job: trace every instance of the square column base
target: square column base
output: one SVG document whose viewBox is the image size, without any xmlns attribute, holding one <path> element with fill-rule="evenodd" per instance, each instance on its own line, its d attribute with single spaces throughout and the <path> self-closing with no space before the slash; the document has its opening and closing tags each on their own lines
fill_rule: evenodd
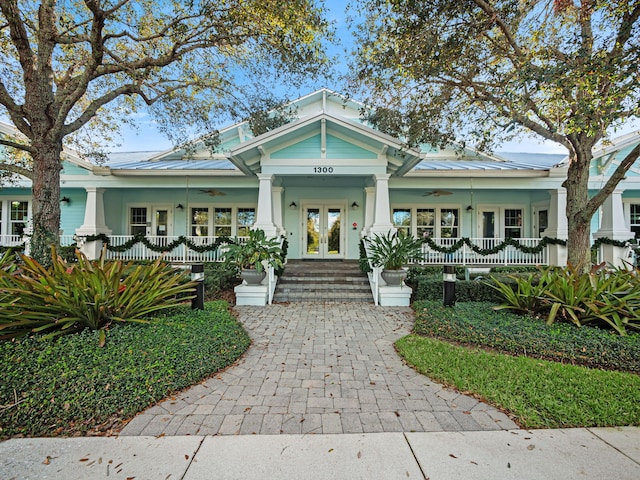
<svg viewBox="0 0 640 480">
<path fill-rule="evenodd" d="M 601 244 L 599 248 L 598 257 L 598 262 L 606 262 L 607 266 L 623 269 L 632 269 L 633 267 L 632 263 L 633 258 L 629 256 L 630 250 L 626 247 L 618 247 L 613 245 Z"/>
<path fill-rule="evenodd" d="M 268 303 L 268 289 L 267 285 L 248 285 L 244 283 L 235 287 L 234 291 L 236 295 L 236 305 L 263 306 Z"/>
</svg>

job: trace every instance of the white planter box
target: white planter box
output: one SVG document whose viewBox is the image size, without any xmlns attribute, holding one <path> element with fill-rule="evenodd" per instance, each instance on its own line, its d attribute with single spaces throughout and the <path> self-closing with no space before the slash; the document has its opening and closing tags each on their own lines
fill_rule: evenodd
<svg viewBox="0 0 640 480">
<path fill-rule="evenodd" d="M 236 296 L 236 305 L 242 305 L 263 306 L 268 303 L 268 285 L 251 285 L 243 284 L 236 286 L 234 289 Z"/>
<path fill-rule="evenodd" d="M 380 286 L 378 288 L 379 295 L 378 302 L 380 306 L 409 306 L 412 292 L 411 288 L 404 284 L 400 287 Z"/>
</svg>

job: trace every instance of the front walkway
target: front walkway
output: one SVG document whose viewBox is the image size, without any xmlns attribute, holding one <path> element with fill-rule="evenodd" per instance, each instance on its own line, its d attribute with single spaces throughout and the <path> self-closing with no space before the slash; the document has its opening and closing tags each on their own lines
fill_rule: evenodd
<svg viewBox="0 0 640 480">
<path fill-rule="evenodd" d="M 338 433 L 465 431 L 517 429 L 517 425 L 505 414 L 475 399 L 444 387 L 404 365 L 394 350 L 393 342 L 410 332 L 413 318 L 412 309 L 400 307 L 376 307 L 371 304 L 353 303 L 293 303 L 260 307 L 244 306 L 234 308 L 254 342 L 248 351 L 236 364 L 217 375 L 139 414 L 122 430 L 121 435 L 202 435 Z"/>
</svg>

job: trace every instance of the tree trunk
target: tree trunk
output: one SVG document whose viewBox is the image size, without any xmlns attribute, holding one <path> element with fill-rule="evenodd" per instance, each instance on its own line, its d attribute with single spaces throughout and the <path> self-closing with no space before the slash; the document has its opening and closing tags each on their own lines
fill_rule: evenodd
<svg viewBox="0 0 640 480">
<path fill-rule="evenodd" d="M 568 262 L 580 271 L 588 271 L 591 266 L 591 234 L 590 227 L 592 215 L 587 212 L 587 206 L 589 198 L 588 187 L 590 162 L 592 157 L 591 148 L 582 148 L 578 146 L 571 155 L 565 187 L 567 192 L 567 199 L 566 212 L 568 224 L 568 239 L 567 246 Z"/>
<path fill-rule="evenodd" d="M 60 182 L 62 142 L 51 142 L 43 141 L 32 143 L 36 148 L 37 153 L 33 155 L 32 211 L 32 223 L 31 256 L 44 265 L 49 265 L 51 261 L 50 245 L 59 245 L 60 213 Z"/>
</svg>

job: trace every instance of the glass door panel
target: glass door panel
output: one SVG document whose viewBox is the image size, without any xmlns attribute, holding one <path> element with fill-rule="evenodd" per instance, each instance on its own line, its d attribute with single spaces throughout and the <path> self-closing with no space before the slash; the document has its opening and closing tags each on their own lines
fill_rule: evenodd
<svg viewBox="0 0 640 480">
<path fill-rule="evenodd" d="M 344 207 L 340 206 L 324 205 L 314 205 L 303 207 L 303 217 L 305 225 L 303 225 L 303 256 L 306 258 L 317 258 L 321 259 L 330 258 L 343 258 L 345 249 L 344 230 L 342 227 L 342 220 L 344 216 Z"/>
<path fill-rule="evenodd" d="M 479 213 L 481 217 L 479 227 L 481 229 L 480 236 L 483 239 L 482 244 L 482 248 L 487 249 L 493 249 L 496 243 L 496 239 L 499 235 L 498 220 L 498 211 L 495 209 L 481 209 Z"/>
<path fill-rule="evenodd" d="M 151 235 L 158 237 L 167 237 L 173 234 L 172 229 L 172 220 L 170 210 L 166 207 L 152 207 L 152 216 Z M 169 242 L 169 238 L 159 238 L 155 240 L 159 245 L 166 246 Z"/>
<path fill-rule="evenodd" d="M 327 249 L 326 254 L 328 256 L 341 256 L 342 252 L 341 220 L 342 214 L 342 210 L 339 208 L 331 207 L 326 209 L 326 226 L 327 224 L 326 245 Z"/>
<path fill-rule="evenodd" d="M 155 236 L 168 236 L 168 210 L 162 209 L 155 209 L 155 223 L 154 221 L 155 228 Z"/>
<path fill-rule="evenodd" d="M 320 250 L 320 209 L 314 207 L 306 209 L 306 233 L 305 237 L 306 243 L 306 256 L 320 256 Z"/>
</svg>

